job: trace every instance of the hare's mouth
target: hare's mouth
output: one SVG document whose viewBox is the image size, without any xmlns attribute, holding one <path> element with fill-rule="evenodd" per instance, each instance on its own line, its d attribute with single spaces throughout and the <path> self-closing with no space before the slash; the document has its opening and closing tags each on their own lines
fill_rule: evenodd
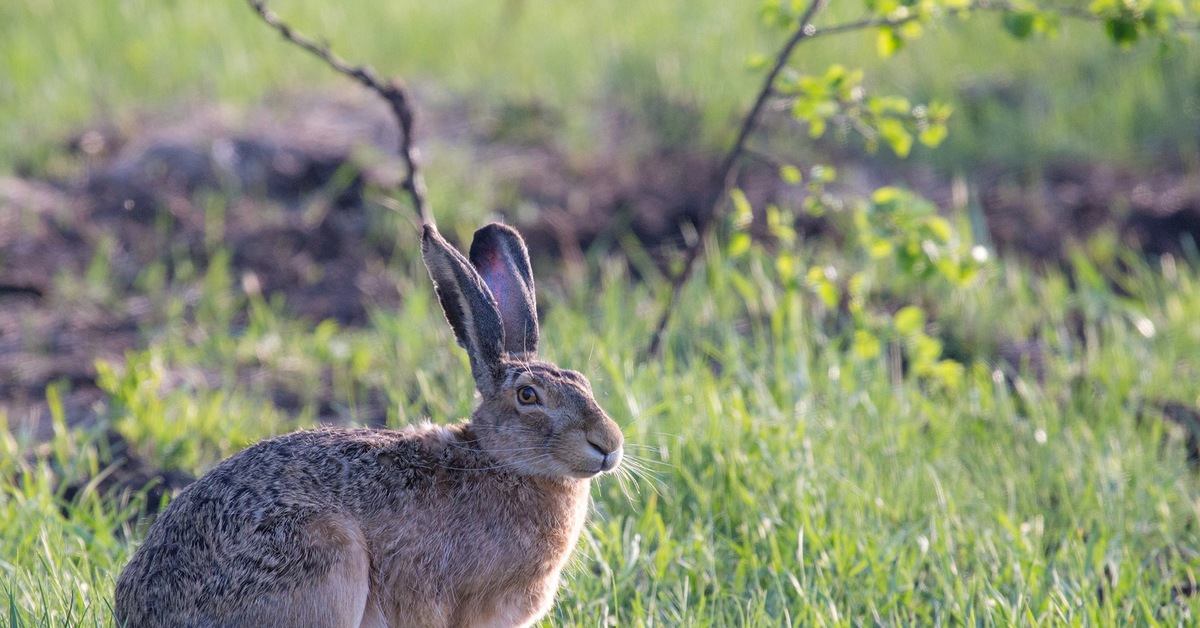
<svg viewBox="0 0 1200 628">
<path fill-rule="evenodd" d="M 619 445 L 614 449 L 609 449 L 590 440 L 588 442 L 589 447 L 588 460 L 592 465 L 592 476 L 613 471 L 618 465 L 622 457 L 622 449 Z"/>
</svg>

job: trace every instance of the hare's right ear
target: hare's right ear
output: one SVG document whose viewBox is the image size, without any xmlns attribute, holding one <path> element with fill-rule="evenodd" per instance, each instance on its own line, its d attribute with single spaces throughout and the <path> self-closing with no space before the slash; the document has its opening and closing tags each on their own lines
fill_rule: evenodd
<svg viewBox="0 0 1200 628">
<path fill-rule="evenodd" d="M 463 255 L 447 243 L 431 224 L 423 226 L 422 256 L 431 278 L 444 313 L 459 343 L 468 353 L 473 377 L 480 392 L 486 394 L 496 389 L 503 379 L 501 360 L 504 343 L 504 332 L 498 307 L 494 298 L 481 277 Z"/>
<path fill-rule="evenodd" d="M 504 350 L 512 357 L 530 356 L 537 353 L 539 337 L 534 281 L 527 249 L 523 240 L 517 231 L 501 223 L 492 223 L 475 232 L 469 252 L 469 259 L 484 280 L 498 305 L 504 331 Z"/>
</svg>

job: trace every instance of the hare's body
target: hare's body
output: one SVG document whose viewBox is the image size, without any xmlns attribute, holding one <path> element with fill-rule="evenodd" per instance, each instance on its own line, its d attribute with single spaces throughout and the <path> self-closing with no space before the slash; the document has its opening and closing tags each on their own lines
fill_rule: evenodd
<svg viewBox="0 0 1200 628">
<path fill-rule="evenodd" d="M 496 467 L 499 463 L 481 450 L 468 424 L 449 427 L 427 426 L 400 431 L 324 430 L 295 433 L 257 444 L 229 459 L 184 492 L 165 511 L 122 576 L 116 603 L 128 625 L 193 626 L 416 626 L 521 625 L 545 611 L 553 597 L 559 573 L 574 546 L 587 511 L 587 480 L 520 477 Z M 137 600 L 126 599 L 133 590 L 141 593 Z"/>
<path fill-rule="evenodd" d="M 596 403 L 585 377 L 536 359 L 538 332 L 532 275 L 523 241 L 515 231 L 495 223 L 476 232 L 468 261 L 426 225 L 421 249 L 444 312 L 460 344 L 466 348 L 480 401 L 470 421 L 444 427 L 427 424 L 398 431 L 329 429 L 294 433 L 254 445 L 217 466 L 167 506 L 118 580 L 114 608 L 119 625 L 130 627 L 375 627 L 526 626 L 548 611 L 563 567 L 577 541 L 587 510 L 589 478 L 613 470 L 620 461 L 623 439 L 619 429 Z"/>
</svg>

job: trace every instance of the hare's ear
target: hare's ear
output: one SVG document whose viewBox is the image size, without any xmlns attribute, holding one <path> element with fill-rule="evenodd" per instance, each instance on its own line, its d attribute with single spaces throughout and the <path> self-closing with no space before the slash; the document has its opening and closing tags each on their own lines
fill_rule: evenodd
<svg viewBox="0 0 1200 628">
<path fill-rule="evenodd" d="M 471 262 L 483 278 L 497 302 L 504 330 L 505 343 L 504 350 L 511 355 L 536 354 L 539 336 L 536 308 L 535 287 L 528 254 L 524 241 L 514 229 L 498 223 L 492 223 L 475 232 L 469 254 Z"/>
<path fill-rule="evenodd" d="M 423 227 L 422 256 L 433 283 L 442 308 L 459 344 L 468 352 L 473 377 L 480 392 L 485 394 L 497 389 L 503 377 L 501 359 L 504 342 L 504 331 L 496 301 L 480 276 L 462 255 L 445 241 L 431 224 Z"/>
</svg>

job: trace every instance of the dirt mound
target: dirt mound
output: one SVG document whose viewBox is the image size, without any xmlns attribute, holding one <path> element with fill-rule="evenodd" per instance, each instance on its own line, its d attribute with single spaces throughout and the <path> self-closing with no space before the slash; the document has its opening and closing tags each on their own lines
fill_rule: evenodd
<svg viewBox="0 0 1200 628">
<path fill-rule="evenodd" d="M 220 248 L 230 251 L 230 268 L 246 290 L 280 297 L 295 314 L 315 321 L 331 318 L 349 326 L 366 322 L 369 308 L 393 306 L 401 298 L 386 270 L 393 252 L 390 234 L 380 232 L 379 208 L 364 200 L 372 190 L 392 190 L 399 179 L 400 163 L 389 156 L 398 133 L 384 106 L 366 95 L 336 97 L 292 94 L 238 116 L 208 105 L 144 121 L 123 131 L 107 125 L 85 130 L 68 139 L 63 151 L 78 165 L 75 174 L 64 180 L 0 179 L 0 405 L 16 423 L 45 424 L 44 387 L 65 379 L 71 418 L 83 420 L 100 396 L 94 384 L 94 359 L 119 360 L 156 321 L 148 290 L 178 290 L 185 302 L 195 302 L 194 284 Z M 556 114 L 541 107 L 504 105 L 491 110 L 421 94 L 420 102 L 434 102 L 419 120 L 422 146 L 459 146 L 512 195 L 497 209 L 524 232 L 536 258 L 576 258 L 600 241 L 616 248 L 631 232 L 650 250 L 673 251 L 707 210 L 718 157 L 690 146 L 660 140 L 635 117 L 614 109 L 598 122 L 604 141 L 583 157 L 555 144 Z M 1106 165 L 1073 164 L 1052 168 L 1035 181 L 984 172 L 973 181 L 992 239 L 1000 250 L 1044 260 L 1060 260 L 1066 243 L 1106 228 L 1117 231 L 1125 242 L 1149 254 L 1194 252 L 1200 233 L 1200 184 L 1197 177 L 1168 172 L 1144 178 Z M 803 188 L 781 184 L 774 168 L 752 160 L 741 170 L 739 183 L 756 206 L 799 207 Z M 948 180 L 847 164 L 843 171 L 870 170 L 857 179 L 882 183 L 905 179 L 935 200 L 952 198 Z M 797 215 L 803 234 L 831 234 L 828 223 Z M 96 287 L 116 284 L 115 293 Z"/>
<path fill-rule="evenodd" d="M 383 263 L 392 253 L 388 243 L 372 245 L 367 237 L 371 224 L 362 200 L 363 189 L 375 172 L 358 166 L 360 147 L 387 144 L 390 121 L 381 113 L 324 98 L 319 106 L 297 107 L 278 117 L 262 109 L 235 124 L 215 109 L 201 107 L 178 116 L 174 121 L 147 124 L 125 138 L 108 128 L 85 131 L 67 143 L 80 163 L 80 173 L 64 182 L 0 178 L 0 406 L 17 425 L 27 424 L 41 436 L 46 424 L 45 387 L 62 380 L 70 391 L 65 400 L 69 422 L 87 422 L 98 398 L 93 363 L 99 358 L 119 362 L 124 352 L 139 345 L 141 330 L 154 328 L 156 315 L 150 298 L 156 290 L 174 291 L 190 306 L 198 298 L 193 288 L 220 247 L 229 250 L 232 275 L 265 296 L 281 295 L 293 311 L 312 320 L 333 319 L 348 325 L 365 323 L 369 307 L 394 305 L 400 299 Z M 388 164 L 384 159 L 377 168 L 386 179 Z"/>
<path fill-rule="evenodd" d="M 994 243 L 1001 251 L 1026 256 L 1043 262 L 1056 262 L 1063 258 L 1070 243 L 1081 241 L 1102 230 L 1116 232 L 1123 244 L 1150 256 L 1169 255 L 1195 258 L 1200 237 L 1200 175 L 1166 171 L 1144 176 L 1106 164 L 1075 164 L 1055 164 L 1035 180 L 996 176 L 981 186 L 980 202 Z"/>
</svg>

